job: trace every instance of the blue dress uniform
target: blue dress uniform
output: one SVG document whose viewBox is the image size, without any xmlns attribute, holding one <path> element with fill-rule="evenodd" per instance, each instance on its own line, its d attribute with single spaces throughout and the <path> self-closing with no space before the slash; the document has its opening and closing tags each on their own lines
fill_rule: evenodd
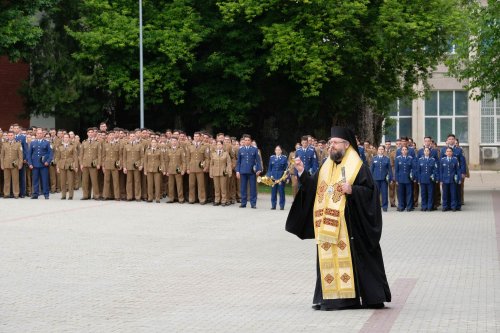
<svg viewBox="0 0 500 333">
<path fill-rule="evenodd" d="M 407 155 L 413 158 L 415 158 L 416 157 L 415 150 L 414 148 L 410 147 L 408 149 L 408 153 Z M 396 151 L 396 157 L 400 156 L 402 155 L 401 150 L 401 148 L 398 148 Z"/>
<path fill-rule="evenodd" d="M 396 182 L 398 182 L 398 210 L 402 211 L 406 210 L 409 211 L 413 210 L 413 178 L 414 160 L 410 155 L 405 157 L 401 155 L 396 157 L 395 164 L 395 174 Z"/>
<path fill-rule="evenodd" d="M 459 167 L 459 163 L 457 158 L 453 156 L 449 159 L 446 155 L 445 157 L 441 158 L 440 164 L 440 168 L 439 179 L 442 184 L 442 208 L 444 212 L 451 209 L 454 211 L 458 209 L 458 198 L 457 183 L 460 183 L 461 178 Z"/>
<path fill-rule="evenodd" d="M 241 207 L 246 207 L 247 201 L 247 183 L 250 182 L 250 201 L 252 208 L 256 207 L 257 196 L 256 185 L 256 172 L 262 171 L 262 165 L 260 157 L 258 153 L 258 149 L 252 146 L 241 146 L 238 152 L 238 157 L 237 164 L 235 170 L 240 173 L 240 183 L 241 203 Z"/>
<path fill-rule="evenodd" d="M 363 146 L 358 146 L 358 152 L 363 163 L 367 165 L 366 155 L 365 154 L 365 150 Z"/>
<path fill-rule="evenodd" d="M 370 168 L 373 178 L 382 196 L 382 207 L 384 211 L 387 211 L 388 205 L 388 185 L 393 179 L 390 161 L 389 157 L 382 155 L 383 156 L 376 155 L 372 160 Z"/>
<path fill-rule="evenodd" d="M 429 149 L 430 151 L 429 157 L 430 157 L 434 158 L 437 163 L 439 161 L 439 157 L 438 153 L 439 153 L 437 149 Z M 424 154 L 424 148 L 420 148 L 422 149 L 419 149 L 417 155 L 417 159 L 420 159 L 421 157 L 425 157 Z"/>
<path fill-rule="evenodd" d="M 23 164 L 23 166 L 19 171 L 20 198 L 25 197 L 26 193 L 26 184 L 25 171 L 25 167 Z M 28 147 L 25 136 L 21 134 L 19 134 L 15 136 L 15 141 L 19 143 L 20 141 L 23 152 L 23 161 L 27 161 Z"/>
<path fill-rule="evenodd" d="M 32 175 L 33 185 L 32 198 L 38 198 L 40 185 L 39 187 L 40 177 L 42 184 L 42 190 L 45 198 L 49 198 L 49 181 L 48 166 L 45 166 L 44 163 L 50 164 L 53 158 L 52 150 L 48 141 L 41 139 L 36 139 L 31 142 L 31 145 L 27 156 L 29 165 L 33 166 Z"/>
<path fill-rule="evenodd" d="M 296 150 L 295 155 L 296 158 L 300 158 L 304 166 L 304 170 L 308 172 L 311 175 L 315 174 L 319 168 L 319 164 L 317 158 L 315 150 L 311 147 L 310 147 L 305 148 L 301 147 Z M 297 171 L 296 174 L 298 174 Z"/>
<path fill-rule="evenodd" d="M 286 156 L 282 155 L 279 156 L 273 155 L 270 158 L 268 171 L 267 174 L 268 177 L 272 177 L 275 181 L 282 177 L 288 166 L 288 160 Z M 285 182 L 280 182 L 282 183 L 277 184 L 272 187 L 271 196 L 272 209 L 276 209 L 277 199 L 277 195 L 279 191 L 279 203 L 280 209 L 284 210 L 285 200 Z"/>
<path fill-rule="evenodd" d="M 457 158 L 459 164 L 458 169 L 458 174 L 460 178 L 460 182 L 462 181 L 461 176 L 462 174 L 466 174 L 467 173 L 466 166 L 466 161 L 461 147 L 453 146 L 452 145 L 453 157 Z M 461 186 L 456 186 L 457 196 L 457 210 L 461 210 Z M 441 150 L 441 156 L 446 157 L 446 149 L 449 147 L 443 147 Z"/>
<path fill-rule="evenodd" d="M 421 194 L 422 210 L 424 211 L 428 211 L 432 210 L 434 203 L 434 185 L 438 178 L 439 169 L 437 163 L 437 159 L 430 157 L 424 157 L 419 158 L 416 164 L 416 178 L 420 185 Z"/>
</svg>

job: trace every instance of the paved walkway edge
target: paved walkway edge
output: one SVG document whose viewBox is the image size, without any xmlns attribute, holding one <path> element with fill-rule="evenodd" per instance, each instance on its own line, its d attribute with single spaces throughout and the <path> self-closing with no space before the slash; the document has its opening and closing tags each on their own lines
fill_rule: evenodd
<svg viewBox="0 0 500 333">
<path fill-rule="evenodd" d="M 399 314 L 404 306 L 409 296 L 416 285 L 417 279 L 407 278 L 399 278 L 391 285 L 392 301 L 386 308 L 374 311 L 374 312 L 361 329 L 359 333 L 386 333 L 390 331 Z"/>
</svg>

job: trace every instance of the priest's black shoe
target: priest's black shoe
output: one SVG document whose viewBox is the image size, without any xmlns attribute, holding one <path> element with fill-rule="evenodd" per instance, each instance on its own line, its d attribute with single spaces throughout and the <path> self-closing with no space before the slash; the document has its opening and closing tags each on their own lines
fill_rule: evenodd
<svg viewBox="0 0 500 333">
<path fill-rule="evenodd" d="M 362 308 L 371 309 L 381 309 L 385 307 L 384 303 L 377 303 L 373 304 L 367 304 L 362 306 Z"/>
<path fill-rule="evenodd" d="M 320 310 L 321 309 L 321 305 L 319 304 L 313 304 L 312 307 L 312 309 L 316 310 Z"/>
</svg>

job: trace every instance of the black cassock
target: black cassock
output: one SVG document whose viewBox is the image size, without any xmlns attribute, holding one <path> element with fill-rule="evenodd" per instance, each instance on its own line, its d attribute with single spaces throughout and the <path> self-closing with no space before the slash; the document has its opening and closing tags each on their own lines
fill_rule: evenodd
<svg viewBox="0 0 500 333">
<path fill-rule="evenodd" d="M 352 194 L 348 195 L 345 212 L 346 222 L 350 239 L 350 244 L 355 277 L 357 298 L 324 300 L 322 296 L 321 279 L 318 260 L 317 261 L 317 279 L 313 303 L 322 305 L 326 309 L 337 309 L 360 306 L 359 296 L 361 297 L 363 306 L 377 305 L 382 303 L 391 301 L 391 295 L 385 272 L 381 249 L 379 244 L 382 230 L 382 218 L 378 191 L 368 167 L 363 163 L 352 186 Z M 315 238 L 314 231 L 313 211 L 319 171 L 315 176 L 311 176 L 304 172 L 299 179 L 299 190 L 294 200 L 286 222 L 286 230 L 296 235 L 302 239 L 311 239 Z"/>
</svg>

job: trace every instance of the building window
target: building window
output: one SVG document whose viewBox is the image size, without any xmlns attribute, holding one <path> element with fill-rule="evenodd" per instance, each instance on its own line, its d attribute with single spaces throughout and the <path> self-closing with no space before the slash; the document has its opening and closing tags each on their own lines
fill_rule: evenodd
<svg viewBox="0 0 500 333">
<path fill-rule="evenodd" d="M 431 91 L 429 97 L 425 101 L 425 123 L 424 136 L 430 136 L 436 140 L 440 144 L 445 144 L 448 134 L 454 133 L 461 144 L 468 143 L 468 98 L 467 91 Z"/>
<path fill-rule="evenodd" d="M 486 94 L 481 100 L 481 143 L 486 144 L 500 144 L 500 104 L 498 99 L 491 96 L 491 94 Z"/>
<path fill-rule="evenodd" d="M 412 137 L 412 101 L 408 99 L 404 99 L 402 100 L 398 100 L 391 105 L 390 113 L 391 125 L 385 128 L 385 133 L 384 140 L 391 140 L 393 143 L 397 139 L 405 136 Z"/>
</svg>

